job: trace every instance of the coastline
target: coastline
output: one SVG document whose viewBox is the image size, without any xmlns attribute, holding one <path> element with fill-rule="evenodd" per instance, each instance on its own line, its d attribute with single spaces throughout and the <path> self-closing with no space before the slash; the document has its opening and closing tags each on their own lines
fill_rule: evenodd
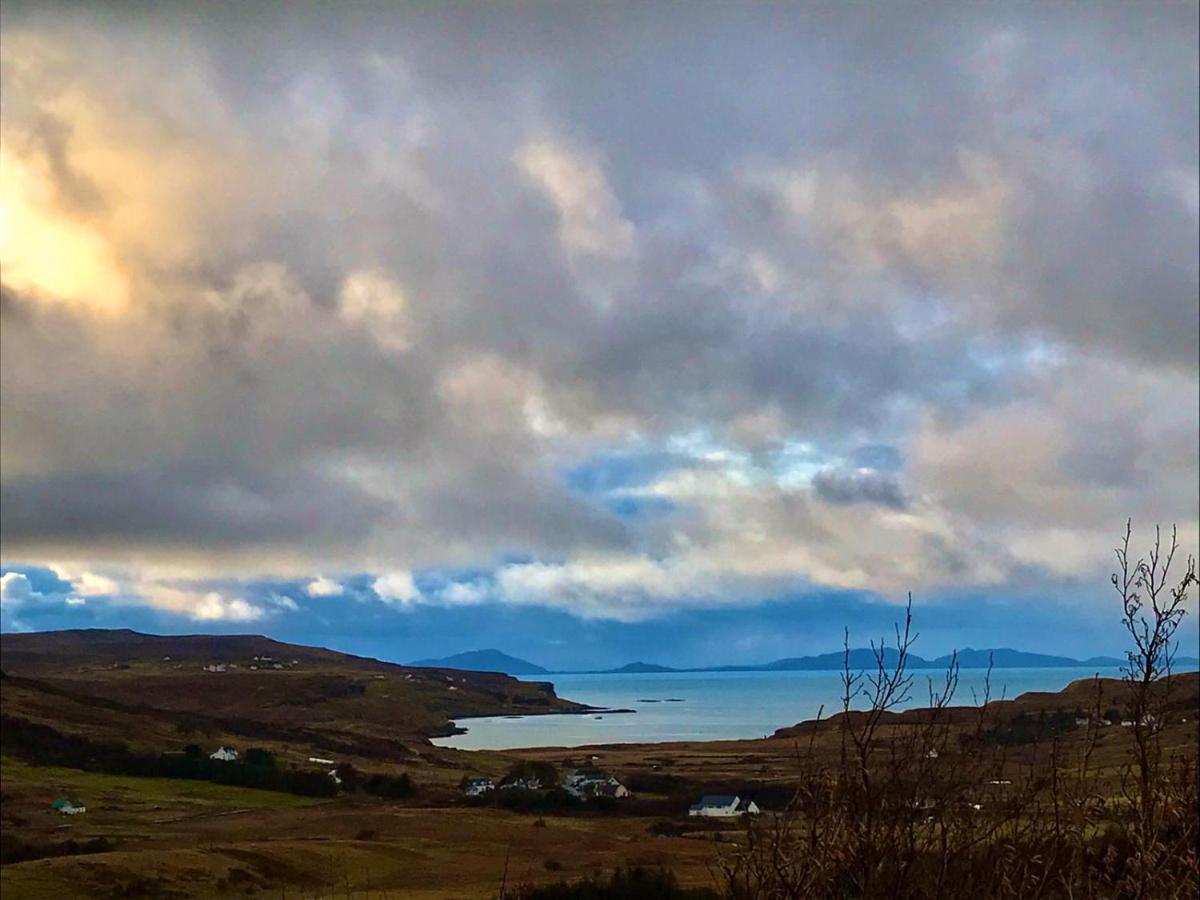
<svg viewBox="0 0 1200 900">
<path fill-rule="evenodd" d="M 457 717 L 430 739 L 440 748 L 469 751 L 494 751 L 555 746 L 574 747 L 613 744 L 641 744 L 696 743 L 758 740 L 840 711 L 838 672 L 791 672 L 659 673 L 573 676 L 560 679 L 554 686 L 566 697 L 579 698 L 580 708 Z M 1118 674 L 1113 670 L 1057 667 L 1040 670 L 1017 668 L 992 671 L 989 689 L 984 671 L 963 672 L 954 706 L 975 709 L 987 694 L 992 702 L 1033 694 L 1056 693 L 1081 680 L 1112 679 Z M 926 672 L 919 672 L 908 710 L 921 708 Z M 615 715 L 633 710 L 638 716 Z"/>
</svg>

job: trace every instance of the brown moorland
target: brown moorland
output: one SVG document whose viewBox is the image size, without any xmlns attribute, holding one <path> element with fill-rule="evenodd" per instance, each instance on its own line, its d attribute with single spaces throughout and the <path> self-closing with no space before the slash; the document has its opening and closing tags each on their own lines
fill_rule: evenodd
<svg viewBox="0 0 1200 900">
<path fill-rule="evenodd" d="M 684 814 L 699 792 L 730 792 L 754 795 L 768 811 L 787 806 L 802 753 L 833 764 L 841 750 L 842 715 L 794 726 L 760 740 L 535 749 L 502 753 L 470 753 L 433 747 L 426 739 L 455 714 L 527 709 L 515 700 L 549 700 L 544 708 L 572 710 L 575 705 L 505 676 L 408 668 L 254 638 L 162 638 L 104 633 L 97 650 L 84 635 L 5 635 L 2 713 L 97 740 L 122 740 L 147 751 L 178 751 L 190 743 L 264 746 L 287 765 L 304 766 L 309 756 L 327 753 L 364 771 L 409 772 L 420 788 L 415 796 L 397 803 L 357 794 L 324 799 L 194 781 L 124 776 L 39 765 L 6 755 L 1 772 L 5 837 L 48 853 L 67 845 L 90 851 L 10 862 L 0 870 L 5 896 L 299 896 L 494 897 L 502 882 L 533 884 L 633 865 L 667 865 L 688 885 L 713 885 L 719 858 L 743 842 L 744 825 L 698 824 Z M 1056 693 L 1032 693 L 986 706 L 944 708 L 941 765 L 951 765 L 958 735 L 1027 718 L 1086 715 L 1090 725 L 1071 728 L 1053 740 L 1058 751 L 1092 742 L 1096 763 L 1114 785 L 1133 738 L 1130 728 L 1101 724 L 1103 711 L 1128 705 L 1128 685 L 1104 679 L 1079 681 Z M 543 760 L 565 768 L 595 762 L 634 787 L 637 799 L 608 810 L 517 812 L 465 805 L 454 786 L 466 774 L 500 775 L 515 759 Z M 1200 674 L 1173 675 L 1163 745 L 1182 752 L 1196 747 Z M 928 710 L 884 714 L 875 738 L 880 748 L 926 724 Z M 1035 740 L 995 751 L 1014 773 L 1050 752 L 1051 741 Z M 201 666 L 251 660 L 255 656 L 282 659 L 288 668 L 210 673 Z M 87 804 L 88 814 L 68 819 L 50 812 L 50 801 L 62 795 Z"/>
</svg>

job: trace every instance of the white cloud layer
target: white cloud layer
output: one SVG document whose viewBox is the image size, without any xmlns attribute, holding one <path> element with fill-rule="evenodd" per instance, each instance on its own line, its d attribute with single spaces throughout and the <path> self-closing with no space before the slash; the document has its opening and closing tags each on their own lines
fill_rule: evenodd
<svg viewBox="0 0 1200 900">
<path fill-rule="evenodd" d="M 310 597 L 315 598 L 337 596 L 344 592 L 343 586 L 332 579 L 323 576 L 319 576 L 308 583 L 305 587 L 305 593 Z"/>
<path fill-rule="evenodd" d="M 421 595 L 415 585 L 411 572 L 400 570 L 396 570 L 384 574 L 375 579 L 371 587 L 375 594 L 386 603 L 402 606 L 420 601 Z"/>
</svg>

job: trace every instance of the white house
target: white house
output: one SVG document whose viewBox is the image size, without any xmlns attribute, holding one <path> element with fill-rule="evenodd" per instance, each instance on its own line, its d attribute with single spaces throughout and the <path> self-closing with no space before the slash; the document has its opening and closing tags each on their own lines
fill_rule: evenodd
<svg viewBox="0 0 1200 900">
<path fill-rule="evenodd" d="M 223 746 L 211 754 L 209 758 L 213 760 L 223 761 L 228 762 L 238 760 L 238 752 L 232 747 L 227 747 Z"/>
<path fill-rule="evenodd" d="M 462 787 L 463 792 L 466 796 L 473 797 L 480 796 L 495 789 L 494 783 L 491 778 L 482 777 L 469 779 L 465 781 Z"/>
<path fill-rule="evenodd" d="M 623 799 L 632 797 L 632 792 L 615 778 L 611 777 L 603 782 L 595 786 L 592 792 L 593 796 L 604 797 L 609 797 L 615 799 Z"/>
<path fill-rule="evenodd" d="M 322 758 L 313 756 L 309 756 L 308 762 L 320 765 L 328 765 L 332 766 L 336 765 L 336 761 L 331 759 Z"/>
<path fill-rule="evenodd" d="M 735 817 L 747 814 L 757 814 L 762 811 L 753 800 L 744 800 L 736 795 L 706 795 L 701 798 L 699 802 L 689 808 L 689 816 L 714 817 Z"/>
<path fill-rule="evenodd" d="M 570 794 L 580 799 L 585 799 L 589 797 L 605 796 L 620 799 L 632 796 L 630 791 L 615 778 L 597 770 L 584 771 L 576 770 L 566 776 L 563 787 Z"/>
</svg>

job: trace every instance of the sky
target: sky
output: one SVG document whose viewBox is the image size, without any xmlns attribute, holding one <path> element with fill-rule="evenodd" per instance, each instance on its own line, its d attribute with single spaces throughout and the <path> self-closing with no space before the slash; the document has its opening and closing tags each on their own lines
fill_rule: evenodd
<svg viewBox="0 0 1200 900">
<path fill-rule="evenodd" d="M 1148 548 L 1155 524 L 1178 525 L 1181 558 L 1200 545 L 1198 26 L 1195 2 L 1019 4 L 659 3 L 177 5 L 5 3 L 0 25 L 0 546 L 3 631 L 119 626 L 159 632 L 252 632 L 402 661 L 490 646 L 551 666 L 736 663 L 827 651 L 887 634 L 911 591 L 921 654 L 996 645 L 1082 656 L 1123 650 L 1111 552 L 1132 518 L 1135 550 Z M 1199 641 L 1194 594 L 1184 642 Z"/>
</svg>

